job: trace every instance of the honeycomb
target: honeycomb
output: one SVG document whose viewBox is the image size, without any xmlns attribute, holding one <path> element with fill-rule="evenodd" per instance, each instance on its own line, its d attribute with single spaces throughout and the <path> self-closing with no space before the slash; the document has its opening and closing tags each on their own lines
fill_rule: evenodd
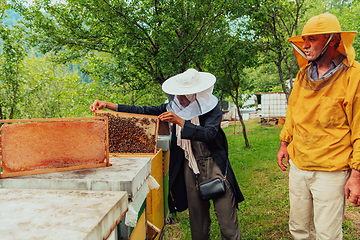
<svg viewBox="0 0 360 240">
<path fill-rule="evenodd" d="M 151 117 L 147 117 L 143 115 L 136 116 L 138 115 L 129 116 L 121 115 L 120 113 L 116 113 L 104 112 L 99 111 L 97 114 L 103 117 L 108 117 L 109 133 L 109 153 L 154 153 L 156 149 L 157 127 L 158 122 L 156 118 Z"/>
<path fill-rule="evenodd" d="M 48 168 L 59 168 L 92 164 L 103 163 L 106 158 L 106 125 L 104 121 L 57 121 L 55 122 L 43 122 L 27 123 L 5 124 L 0 128 L 2 133 L 0 145 L 2 149 L 2 165 L 4 172 L 12 172 L 25 171 Z"/>
</svg>

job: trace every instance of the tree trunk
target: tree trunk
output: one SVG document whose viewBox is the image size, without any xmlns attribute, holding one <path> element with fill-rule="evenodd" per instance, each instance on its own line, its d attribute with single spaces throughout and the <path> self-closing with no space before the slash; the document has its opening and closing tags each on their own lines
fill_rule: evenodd
<svg viewBox="0 0 360 240">
<path fill-rule="evenodd" d="M 0 120 L 5 119 L 4 115 L 3 117 L 2 107 L 1 102 L 0 105 Z"/>
<path fill-rule="evenodd" d="M 291 61 L 290 70 L 289 69 L 290 83 L 290 94 L 293 87 L 293 83 L 292 78 L 293 80 L 292 74 L 293 76 L 293 70 L 295 62 L 295 57 L 293 57 Z"/>
<path fill-rule="evenodd" d="M 279 76 L 283 90 L 286 96 L 287 100 L 288 101 L 290 94 L 290 92 L 288 91 L 286 87 L 286 83 L 284 81 L 283 72 L 281 66 L 281 61 L 279 62 L 277 62 L 276 65 L 278 69 Z"/>
<path fill-rule="evenodd" d="M 237 110 L 239 114 L 239 119 L 242 126 L 243 137 L 244 137 L 246 147 L 249 147 L 250 145 L 247 138 L 246 129 L 242 116 L 240 113 L 240 108 L 238 103 L 236 100 L 236 104 Z"/>
<path fill-rule="evenodd" d="M 220 94 L 219 98 L 220 106 L 221 111 L 223 108 L 223 98 L 222 94 Z"/>
<path fill-rule="evenodd" d="M 9 119 L 13 119 L 13 114 L 14 116 L 15 109 L 17 98 L 18 87 L 19 85 L 18 75 L 17 73 L 16 79 L 16 83 L 13 95 L 13 100 L 11 104 L 11 109 L 9 117 Z"/>
<path fill-rule="evenodd" d="M 235 113 L 234 126 L 233 134 L 236 134 L 236 111 Z"/>
</svg>

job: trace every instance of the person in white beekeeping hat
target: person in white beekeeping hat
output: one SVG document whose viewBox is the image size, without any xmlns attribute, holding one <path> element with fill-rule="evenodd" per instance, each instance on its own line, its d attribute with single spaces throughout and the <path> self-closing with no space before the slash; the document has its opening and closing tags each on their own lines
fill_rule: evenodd
<svg viewBox="0 0 360 240">
<path fill-rule="evenodd" d="M 340 25 L 336 17 L 328 12 L 310 18 L 304 27 L 301 35 L 293 37 L 287 40 L 293 45 L 296 59 L 300 68 L 295 81 L 289 100 L 285 123 L 280 134 L 281 141 L 277 157 L 277 163 L 284 172 L 290 164 L 289 183 L 290 212 L 289 221 L 289 229 L 294 239 L 342 239 L 342 223 L 344 218 L 345 202 L 346 197 L 355 206 L 360 206 L 360 65 L 355 59 L 355 52 L 352 46 L 356 32 L 347 32 L 341 31 Z"/>
<path fill-rule="evenodd" d="M 156 106 L 147 106 L 143 107 L 110 103 L 97 100 L 89 107 L 93 112 L 106 108 L 114 111 L 140 114 L 157 115 L 161 121 L 173 123 L 170 154 L 169 179 L 169 196 L 168 200 L 170 212 L 181 212 L 189 208 L 189 214 L 192 240 L 205 240 L 210 238 L 210 202 L 209 197 L 213 202 L 221 232 L 222 239 L 236 240 L 241 239 L 237 213 L 238 203 L 244 200 L 228 158 L 228 146 L 225 134 L 221 128 L 222 115 L 218 99 L 212 93 L 216 79 L 214 75 L 204 72 L 199 72 L 194 69 L 189 69 L 183 73 L 174 76 L 166 80 L 161 87 L 168 96 L 170 102 Z M 218 196 L 211 196 L 214 187 L 206 188 L 200 193 L 198 185 L 217 178 L 224 180 L 224 192 L 220 191 Z"/>
</svg>

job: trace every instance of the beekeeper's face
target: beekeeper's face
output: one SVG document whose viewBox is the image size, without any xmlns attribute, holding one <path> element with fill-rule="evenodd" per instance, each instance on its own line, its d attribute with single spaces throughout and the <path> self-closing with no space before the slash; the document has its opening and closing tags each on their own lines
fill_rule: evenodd
<svg viewBox="0 0 360 240">
<path fill-rule="evenodd" d="M 177 95 L 177 97 L 182 107 L 186 107 L 190 104 L 190 100 L 184 95 Z"/>
<path fill-rule="evenodd" d="M 327 40 L 323 34 L 317 34 L 319 35 L 314 35 L 304 36 L 302 37 L 304 41 L 303 48 L 305 50 L 305 54 L 307 58 L 308 61 L 314 61 L 320 54 L 327 41 Z"/>
</svg>

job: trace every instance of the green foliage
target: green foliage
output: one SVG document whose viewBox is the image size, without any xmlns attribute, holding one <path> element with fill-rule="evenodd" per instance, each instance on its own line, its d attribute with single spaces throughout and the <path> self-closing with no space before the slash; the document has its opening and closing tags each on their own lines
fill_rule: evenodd
<svg viewBox="0 0 360 240">
<path fill-rule="evenodd" d="M 6 0 L 0 0 L 0 20 L 2 23 L 3 19 L 4 18 L 8 17 L 6 13 L 6 12 L 9 8 L 9 6 Z"/>
<path fill-rule="evenodd" d="M 359 14 L 360 8 L 360 2 L 358 1 L 353 1 L 351 5 L 349 6 L 342 6 L 344 7 L 338 9 L 334 9 L 330 11 L 332 14 L 336 15 L 340 23 L 342 31 L 355 31 L 360 32 L 360 28 L 359 24 L 360 18 Z M 360 41 L 359 34 L 357 34 L 354 41 L 353 46 L 355 50 L 356 54 L 355 60 L 360 61 Z"/>
<path fill-rule="evenodd" d="M 95 53 L 93 54 L 88 54 L 85 60 L 80 58 L 77 62 L 80 66 L 83 73 L 92 77 L 91 81 L 95 81 L 102 90 L 95 96 L 99 99 L 103 99 L 110 102 L 115 102 L 124 104 L 139 105 L 157 105 L 165 102 L 166 96 L 163 92 L 160 85 L 150 81 L 137 81 L 138 78 L 145 79 L 146 77 L 138 73 L 133 75 L 129 73 L 126 77 L 130 79 L 120 84 L 116 79 L 117 75 L 116 70 L 117 70 L 115 62 L 112 55 L 107 53 Z"/>
<path fill-rule="evenodd" d="M 4 40 L 1 47 L 0 56 L 0 119 L 12 119 L 18 111 L 16 104 L 22 99 L 21 90 L 23 80 L 21 77 L 22 71 L 22 67 L 21 69 L 23 59 L 25 56 L 25 49 L 26 45 L 23 41 L 22 32 L 17 29 L 10 29 L 0 24 L 0 39 Z"/>
<path fill-rule="evenodd" d="M 82 57 L 86 57 L 89 52 L 101 52 L 111 54 L 114 60 L 110 65 L 108 70 L 103 69 L 106 73 L 115 75 L 120 84 L 131 81 L 135 78 L 139 81 L 161 83 L 170 76 L 184 71 L 191 66 L 201 67 L 211 46 L 217 46 L 212 43 L 212 36 L 216 33 L 221 32 L 224 27 L 225 14 L 234 6 L 237 1 L 218 0 L 214 1 L 147 1 L 101 1 L 95 0 L 87 1 L 71 0 L 54 4 L 48 0 L 34 2 L 32 6 L 27 7 L 14 1 L 16 9 L 25 17 L 23 21 L 28 30 L 33 44 L 38 45 L 42 52 L 63 52 L 63 59 L 72 59 Z"/>
<path fill-rule="evenodd" d="M 303 26 L 310 16 L 327 10 L 338 16 L 343 30 L 358 30 L 358 21 L 359 1 L 310 1 L 306 0 L 292 1 L 282 0 L 270 1 L 256 0 L 243 2 L 219 0 L 213 1 L 119 1 L 115 2 L 94 0 L 88 1 L 71 0 L 54 2 L 49 0 L 34 1 L 32 5 L 22 5 L 20 0 L 1 1 L 0 22 L 19 18 L 9 7 L 9 3 L 23 16 L 22 20 L 27 28 L 25 33 L 19 27 L 7 28 L 4 24 L 0 25 L 2 36 L 8 42 L 3 47 L 0 58 L 1 63 L 0 116 L 8 119 L 10 115 L 18 117 L 88 115 L 87 107 L 95 98 L 120 103 L 142 105 L 156 105 L 165 101 L 166 97 L 162 92 L 159 84 L 169 77 L 192 67 L 202 71 L 211 71 L 217 78 L 215 89 L 217 96 L 224 99 L 231 95 L 241 108 L 245 96 L 255 92 L 278 91 L 285 87 L 280 84 L 296 74 L 298 68 L 294 60 L 291 47 L 286 41 L 288 37 L 299 34 Z M 30 42 L 37 46 L 36 51 L 55 53 L 42 58 L 27 57 Z M 42 62 L 49 69 L 36 72 L 34 63 Z M 360 53 L 360 44 L 358 36 L 353 44 L 358 57 Z M 79 66 L 79 72 L 73 71 L 70 67 L 69 63 Z M 86 84 L 77 76 L 87 76 Z M 25 107 L 28 103 L 31 107 L 31 111 Z M 77 102 L 84 108 L 75 107 Z"/>
<path fill-rule="evenodd" d="M 244 107 L 244 103 L 251 97 L 254 86 L 249 80 L 244 68 L 256 65 L 257 53 L 256 43 L 250 40 L 250 37 L 243 37 L 248 34 L 248 33 L 241 30 L 242 25 L 239 25 L 236 34 L 222 34 L 218 36 L 218 43 L 220 50 L 209 54 L 209 60 L 207 63 L 207 69 L 218 77 L 215 86 L 217 93 L 221 94 L 221 99 L 227 98 L 229 96 L 237 108 L 237 112 L 239 113 L 241 108 Z M 241 115 L 238 115 L 243 126 L 244 132 L 245 145 L 249 145 L 246 135 L 245 127 Z"/>
<path fill-rule="evenodd" d="M 22 110 L 18 117 L 21 118 L 52 118 L 59 117 L 82 116 L 90 114 L 89 107 L 92 102 L 90 97 L 96 92 L 96 86 L 95 82 L 91 83 L 81 82 L 77 72 L 70 72 L 68 65 L 56 65 L 50 61 L 47 55 L 37 57 L 32 53 L 29 57 L 24 60 L 24 69 L 26 73 L 22 76 L 25 80 L 23 88 L 23 94 L 27 96 L 18 106 Z"/>
<path fill-rule="evenodd" d="M 254 86 L 254 91 L 257 92 L 262 93 L 267 92 L 271 92 L 274 90 L 274 86 L 278 85 L 279 83 L 279 79 L 277 70 L 275 65 L 271 63 L 267 63 L 269 64 L 263 64 L 259 66 L 252 68 L 247 68 L 243 71 L 246 73 L 248 81 Z"/>
<path fill-rule="evenodd" d="M 62 64 L 75 61 L 81 67 L 81 71 L 99 84 L 108 88 L 103 91 L 109 93 L 104 100 L 110 101 L 115 98 L 126 104 L 142 104 L 163 102 L 165 98 L 158 86 L 153 86 L 163 82 L 169 77 L 184 71 L 191 66 L 203 71 L 210 52 L 220 52 L 222 35 L 228 33 L 230 24 L 226 20 L 227 15 L 235 9 L 239 9 L 239 2 L 234 0 L 230 1 L 223 0 L 209 1 L 189 1 L 185 0 L 177 1 L 130 1 L 124 0 L 115 2 L 94 0 L 88 1 L 71 0 L 54 4 L 50 0 L 35 1 L 29 6 L 23 4 L 19 1 L 13 0 L 12 5 L 23 17 L 22 21 L 26 27 L 29 42 L 43 53 L 50 52 L 55 54 L 55 61 Z M 157 93 L 156 97 L 149 97 L 151 91 Z"/>
<path fill-rule="evenodd" d="M 259 50 L 263 52 L 262 59 L 263 63 L 273 63 L 277 67 L 279 80 L 279 84 L 281 83 L 284 92 L 288 95 L 290 94 L 286 86 L 286 80 L 291 79 L 296 75 L 296 62 L 293 54 L 291 45 L 286 40 L 291 37 L 299 34 L 300 30 L 298 25 L 307 9 L 307 6 L 305 0 L 288 1 L 284 0 L 268 1 L 254 0 L 248 10 L 249 18 L 249 28 L 253 30 L 255 36 L 258 36 L 260 42 L 259 46 Z"/>
<path fill-rule="evenodd" d="M 216 87 L 217 91 L 221 91 L 227 95 L 227 96 L 231 96 L 235 103 L 237 101 L 242 102 L 241 95 L 247 91 L 253 91 L 253 83 L 248 81 L 248 77 L 244 70 L 247 67 L 252 66 L 256 64 L 256 49 L 253 48 L 254 45 L 248 41 L 243 41 L 239 40 L 239 36 L 235 36 L 228 36 L 225 40 L 223 37 L 220 41 L 225 42 L 224 47 L 220 52 L 215 52 L 209 57 L 213 60 L 209 61 L 208 67 L 209 71 L 216 75 L 217 77 Z"/>
<path fill-rule="evenodd" d="M 21 72 L 17 75 L 21 82 L 17 92 L 18 100 L 13 104 L 15 110 L 12 118 L 47 118 L 72 117 L 93 116 L 88 107 L 97 99 L 105 99 L 112 102 L 126 104 L 135 103 L 139 105 L 155 105 L 165 102 L 166 96 L 162 92 L 160 85 L 153 85 L 142 89 L 135 94 L 128 89 L 126 84 L 117 86 L 110 82 L 103 81 L 99 78 L 88 82 L 82 81 L 77 70 L 73 71 L 69 64 L 56 64 L 51 60 L 55 57 L 48 54 L 36 57 L 33 50 L 28 56 L 24 58 L 20 66 Z M 12 107 L 11 102 L 5 101 L 7 96 L 12 97 L 14 91 L 9 90 L 12 85 L 7 87 L 9 81 L 3 81 L 0 90 L 1 96 L 3 117 L 7 119 Z"/>
</svg>

